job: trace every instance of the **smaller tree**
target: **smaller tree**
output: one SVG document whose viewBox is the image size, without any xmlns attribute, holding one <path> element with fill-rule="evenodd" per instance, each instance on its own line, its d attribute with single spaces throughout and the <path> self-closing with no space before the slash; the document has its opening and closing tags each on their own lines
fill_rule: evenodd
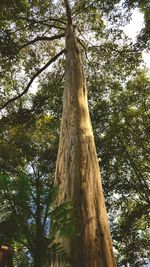
<svg viewBox="0 0 150 267">
<path fill-rule="evenodd" d="M 67 261 L 69 260 L 63 248 L 62 244 L 58 242 L 57 236 L 70 237 L 73 232 L 73 228 L 71 222 L 71 206 L 69 203 L 65 202 L 58 206 L 57 207 L 56 200 L 58 193 L 58 188 L 53 186 L 52 179 L 39 176 L 35 169 L 30 169 L 28 174 L 22 172 L 17 176 L 0 175 L 0 196 L 2 205 L 5 205 L 5 215 L 1 218 L 0 227 L 0 242 L 10 244 L 14 251 L 14 267 L 19 260 L 23 267 L 31 264 L 35 267 L 41 267 L 56 261 L 59 263 L 63 261 Z"/>
</svg>

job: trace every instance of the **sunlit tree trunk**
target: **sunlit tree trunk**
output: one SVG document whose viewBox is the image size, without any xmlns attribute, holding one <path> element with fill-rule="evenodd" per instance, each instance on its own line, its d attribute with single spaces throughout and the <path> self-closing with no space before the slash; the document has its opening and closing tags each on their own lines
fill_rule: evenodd
<svg viewBox="0 0 150 267">
<path fill-rule="evenodd" d="M 65 84 L 63 104 L 63 111 L 61 125 L 61 130 L 59 147 L 56 170 L 56 182 L 59 186 L 60 190 L 59 201 L 71 200 L 73 207 L 73 215 L 77 233 L 75 238 L 72 240 L 67 242 L 66 246 L 71 258 L 71 267 L 112 267 L 116 266 L 113 254 L 111 238 L 106 211 L 102 187 L 99 167 L 97 157 L 93 134 L 88 108 L 86 82 L 78 44 L 71 21 L 71 14 L 69 8 L 68 1 L 65 1 L 68 19 L 68 26 L 66 36 L 66 69 Z"/>
</svg>

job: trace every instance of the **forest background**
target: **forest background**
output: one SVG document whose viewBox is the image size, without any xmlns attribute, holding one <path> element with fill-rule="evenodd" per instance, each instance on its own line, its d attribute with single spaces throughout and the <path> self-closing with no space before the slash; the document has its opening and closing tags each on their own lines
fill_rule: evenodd
<svg viewBox="0 0 150 267">
<path fill-rule="evenodd" d="M 61 244 L 54 242 L 58 233 L 66 237 L 74 236 L 74 230 L 70 225 L 71 204 L 66 201 L 57 207 L 56 200 L 59 189 L 53 185 L 59 138 L 59 133 L 63 94 L 65 57 L 64 44 L 66 21 L 64 7 L 61 1 L 45 1 L 9 0 L 0 2 L 0 47 L 1 59 L 0 76 L 1 80 L 0 99 L 1 112 L 0 123 L 0 218 L 0 243 L 5 243 L 10 246 L 13 256 L 12 266 L 32 266 L 39 250 L 46 250 L 45 265 L 50 262 L 68 260 Z M 148 184 L 149 162 L 149 91 L 150 85 L 149 70 L 143 62 L 142 53 L 149 52 L 150 22 L 150 8 L 149 1 L 71 1 L 74 27 L 80 44 L 87 81 L 90 113 L 93 126 L 103 185 L 115 253 L 119 266 L 148 266 L 149 240 L 148 223 L 150 197 Z M 144 21 L 142 29 L 133 42 L 124 32 L 122 28 L 130 22 L 132 11 L 136 8 L 144 15 Z M 38 89 L 33 94 L 29 87 L 38 76 Z"/>
</svg>

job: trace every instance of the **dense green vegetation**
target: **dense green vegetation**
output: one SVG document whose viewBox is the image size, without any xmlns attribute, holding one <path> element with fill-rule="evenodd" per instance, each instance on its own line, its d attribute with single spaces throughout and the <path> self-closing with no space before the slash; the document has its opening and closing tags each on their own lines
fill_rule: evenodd
<svg viewBox="0 0 150 267">
<path fill-rule="evenodd" d="M 70 203 L 64 203 L 59 207 L 55 201 L 59 190 L 53 184 L 57 154 L 64 82 L 64 71 L 65 61 L 64 41 L 66 22 L 64 7 L 61 1 L 46 1 L 9 0 L 0 2 L 0 60 L 1 64 L 0 71 L 1 84 L 0 93 L 1 116 L 0 121 L 0 243 L 7 243 L 11 248 L 14 262 L 14 266 L 32 266 L 33 260 L 36 267 L 37 255 L 43 259 L 43 266 L 53 261 L 68 260 L 62 246 L 57 241 L 58 235 L 72 238 L 74 229 L 72 228 Z M 148 70 L 142 66 L 142 51 L 149 48 L 149 23 L 150 19 L 149 12 L 150 7 L 148 1 L 96 1 L 71 1 L 74 27 L 80 42 L 87 78 L 90 110 L 97 148 L 102 174 L 103 186 L 111 224 L 111 229 L 118 266 L 140 266 L 148 260 L 149 246 L 148 225 L 149 217 L 150 191 L 148 185 L 149 161 L 149 113 L 150 101 L 149 96 L 150 82 Z M 136 8 L 137 6 L 144 15 L 145 23 L 135 43 L 131 42 L 119 27 L 130 21 L 132 9 Z M 32 93 L 30 86 L 38 76 L 36 93 Z"/>
</svg>

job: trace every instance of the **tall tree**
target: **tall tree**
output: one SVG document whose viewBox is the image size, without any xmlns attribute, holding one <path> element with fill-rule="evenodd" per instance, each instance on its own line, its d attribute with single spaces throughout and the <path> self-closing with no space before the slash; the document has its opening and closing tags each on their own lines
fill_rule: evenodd
<svg viewBox="0 0 150 267">
<path fill-rule="evenodd" d="M 52 63 L 65 52 L 65 49 L 59 50 L 63 46 L 62 39 L 67 25 L 66 48 L 67 57 L 66 76 L 66 83 L 64 97 L 64 104 L 60 145 L 57 167 L 56 182 L 60 183 L 60 187 L 64 187 L 60 195 L 60 201 L 66 198 L 71 198 L 74 205 L 74 215 L 76 226 L 79 231 L 77 236 L 73 243 L 66 245 L 69 251 L 74 255 L 72 264 L 76 264 L 77 258 L 83 255 L 85 264 L 93 264 L 85 262 L 87 258 L 92 260 L 95 257 L 98 262 L 96 266 L 109 266 L 112 264 L 105 262 L 107 253 L 109 254 L 111 250 L 105 238 L 107 234 L 110 238 L 108 227 L 104 236 L 105 229 L 102 228 L 104 219 L 101 207 L 104 212 L 102 191 L 100 187 L 97 183 L 100 179 L 93 136 L 89 116 L 87 104 L 87 94 L 79 44 L 85 49 L 85 44 L 75 36 L 74 30 L 84 41 L 85 39 L 82 33 L 88 31 L 96 34 L 92 35 L 94 40 L 93 44 L 89 43 L 89 48 L 88 52 L 91 65 L 95 70 L 99 72 L 94 81 L 103 75 L 105 78 L 100 80 L 104 87 L 106 72 L 109 82 L 109 86 L 111 89 L 111 82 L 110 77 L 119 77 L 124 82 L 125 76 L 131 74 L 131 69 L 135 69 L 134 61 L 138 61 L 138 55 L 136 46 L 121 45 L 120 42 L 114 42 L 114 39 L 120 40 L 123 33 L 118 31 L 119 20 L 124 17 L 119 14 L 116 4 L 120 3 L 120 0 L 82 1 L 70 1 L 73 14 L 73 27 L 70 9 L 67 1 L 66 3 L 67 16 L 65 16 L 64 6 L 61 0 L 43 1 L 14 0 L 12 1 L 1 1 L 1 29 L 0 51 L 2 55 L 1 60 L 2 61 L 0 74 L 2 78 L 2 87 L 0 93 L 3 97 L 1 99 L 1 109 L 5 108 L 4 116 L 12 112 L 12 116 L 10 116 L 10 124 L 12 124 L 11 118 L 12 118 L 15 113 L 20 121 L 29 118 L 34 121 L 34 115 L 41 110 L 45 113 L 56 113 L 56 107 L 52 110 L 45 108 L 52 102 L 55 107 L 55 100 L 53 96 L 50 92 L 53 88 L 47 83 L 46 87 L 42 78 L 40 81 L 43 87 L 32 102 L 32 99 L 24 96 L 28 91 L 33 81 Z M 18 129 L 20 132 L 20 140 L 13 144 L 13 139 L 9 140 L 15 152 L 18 151 L 18 157 L 13 157 L 13 151 L 8 148 L 5 154 L 4 167 L 10 169 L 11 163 L 20 165 L 24 164 L 24 151 L 30 152 L 34 152 L 33 147 L 25 147 L 22 141 L 26 135 Z M 57 78 L 56 69 L 52 68 L 49 69 L 50 76 L 46 75 L 42 77 L 52 79 Z M 116 23 L 115 27 L 104 27 L 104 22 L 101 15 L 104 15 L 105 19 Z M 8 131 L 5 131 L 4 138 L 3 147 L 7 149 L 8 139 Z M 61 56 L 57 65 L 60 73 L 63 68 L 63 60 Z M 107 87 L 103 98 L 108 97 Z M 106 16 L 107 11 L 110 11 L 109 17 Z M 93 106 L 93 95 L 90 102 Z M 11 162 L 7 164 L 10 155 Z M 123 1 L 128 5 L 128 1 Z M 4 72 L 6 75 L 6 80 L 4 77 Z M 80 217 L 80 222 L 76 219 Z M 44 146 L 48 147 L 47 142 Z M 90 233 L 92 227 L 92 236 Z M 24 87 L 25 82 L 28 84 Z M 13 135 L 16 136 L 15 130 Z M 20 142 L 22 146 L 20 150 Z M 95 237 L 97 241 L 93 241 Z M 98 251 L 100 245 L 100 253 Z M 62 135 L 65 134 L 66 138 Z M 88 73 L 90 77 L 89 69 Z"/>
<path fill-rule="evenodd" d="M 74 240 L 67 242 L 68 251 L 72 258 L 71 266 L 75 267 L 79 266 L 86 267 L 105 267 L 116 266 L 113 254 L 112 245 L 108 222 L 105 205 L 101 181 L 99 168 L 94 139 L 89 113 L 87 99 L 87 94 L 86 81 L 84 73 L 79 45 L 73 29 L 71 13 L 69 2 L 65 0 L 66 13 L 68 21 L 66 36 L 66 69 L 64 97 L 59 149 L 56 170 L 56 181 L 60 188 L 60 201 L 64 201 L 65 199 L 72 200 L 74 221 L 78 232 Z"/>
</svg>

